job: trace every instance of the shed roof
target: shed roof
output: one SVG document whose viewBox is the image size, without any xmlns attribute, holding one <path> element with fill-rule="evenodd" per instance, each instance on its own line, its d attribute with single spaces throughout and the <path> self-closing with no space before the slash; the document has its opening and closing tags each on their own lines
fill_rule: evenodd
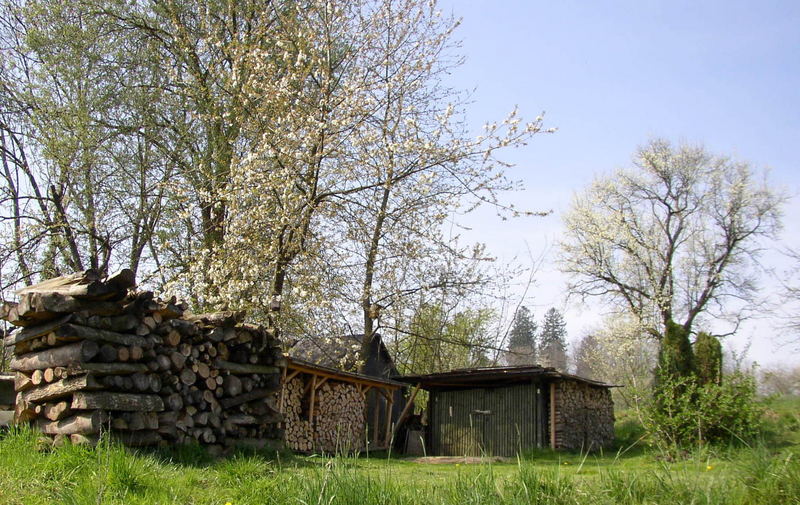
<svg viewBox="0 0 800 505">
<path fill-rule="evenodd" d="M 294 358 L 336 369 L 354 370 L 358 368 L 358 359 L 370 359 L 359 355 L 364 334 L 346 334 L 330 338 L 303 338 L 296 340 L 288 351 L 289 355 Z M 376 332 L 372 337 L 372 351 L 378 353 L 384 362 L 393 364 L 393 360 L 380 335 Z M 376 375 L 375 370 L 369 373 Z"/>
<path fill-rule="evenodd" d="M 440 373 L 421 375 L 409 375 L 394 377 L 395 380 L 411 384 L 420 384 L 424 389 L 439 388 L 449 388 L 489 386 L 497 386 L 522 382 L 537 378 L 565 379 L 579 381 L 596 387 L 619 387 L 599 381 L 561 372 L 551 367 L 544 367 L 536 365 L 526 365 L 522 366 L 496 367 L 487 367 L 463 369 L 458 369 Z"/>
<path fill-rule="evenodd" d="M 406 387 L 405 383 L 390 379 L 361 374 L 353 372 L 349 372 L 315 363 L 287 355 L 287 365 L 289 369 L 324 376 L 329 378 L 335 380 L 365 384 L 373 386 L 393 389 L 397 388 Z"/>
</svg>

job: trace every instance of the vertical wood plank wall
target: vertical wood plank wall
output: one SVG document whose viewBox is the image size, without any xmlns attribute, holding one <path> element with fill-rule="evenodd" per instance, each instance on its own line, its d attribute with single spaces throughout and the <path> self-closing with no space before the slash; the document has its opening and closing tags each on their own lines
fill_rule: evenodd
<svg viewBox="0 0 800 505">
<path fill-rule="evenodd" d="M 430 430 L 429 445 L 431 454 L 457 456 L 478 456 L 482 455 L 513 456 L 519 452 L 546 446 L 546 424 L 548 419 L 543 396 L 549 392 L 543 384 L 529 383 L 495 388 L 479 388 L 432 392 L 429 407 L 429 422 Z"/>
</svg>

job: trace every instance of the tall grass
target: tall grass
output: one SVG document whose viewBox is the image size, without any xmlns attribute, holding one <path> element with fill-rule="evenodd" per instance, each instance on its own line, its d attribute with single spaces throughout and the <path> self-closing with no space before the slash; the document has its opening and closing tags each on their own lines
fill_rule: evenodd
<svg viewBox="0 0 800 505">
<path fill-rule="evenodd" d="M 199 447 L 186 447 L 172 451 L 137 452 L 106 441 L 95 448 L 68 445 L 50 450 L 38 445 L 37 434 L 25 429 L 15 429 L 0 438 L 0 503 L 5 504 L 218 504 L 392 505 L 417 504 L 466 505 L 475 504 L 609 505 L 668 504 L 748 505 L 765 504 L 800 504 L 800 464 L 793 449 L 752 448 L 731 450 L 716 456 L 712 464 L 709 454 L 697 454 L 680 463 L 667 463 L 648 456 L 625 458 L 542 455 L 537 459 L 521 459 L 515 464 L 449 465 L 446 469 L 392 460 L 379 461 L 345 457 L 323 458 L 297 458 L 274 455 L 240 453 L 223 460 L 212 460 Z"/>
</svg>

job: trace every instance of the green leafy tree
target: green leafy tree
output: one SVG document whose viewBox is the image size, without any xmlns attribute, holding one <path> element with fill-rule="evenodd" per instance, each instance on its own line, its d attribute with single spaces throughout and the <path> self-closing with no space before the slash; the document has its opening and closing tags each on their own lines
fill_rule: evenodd
<svg viewBox="0 0 800 505">
<path fill-rule="evenodd" d="M 489 359 L 487 354 L 490 344 L 486 335 L 486 327 L 492 314 L 485 310 L 467 310 L 451 312 L 446 310 L 440 304 L 422 304 L 415 313 L 404 338 L 395 343 L 396 361 L 402 373 L 434 373 L 454 369 L 489 365 Z"/>
<path fill-rule="evenodd" d="M 601 357 L 601 346 L 594 334 L 590 333 L 584 336 L 578 343 L 574 351 L 575 371 L 576 375 L 587 378 L 600 378 L 598 372 L 602 368 L 597 366 L 597 362 Z"/>
<path fill-rule="evenodd" d="M 553 367 L 561 371 L 565 371 L 567 366 L 566 351 L 567 347 L 566 340 L 567 335 L 566 328 L 566 324 L 562 315 L 556 308 L 550 308 L 545 314 L 539 339 L 538 354 L 543 365 Z"/>
<path fill-rule="evenodd" d="M 508 364 L 513 366 L 535 364 L 537 360 L 536 347 L 537 347 L 536 336 L 538 326 L 530 310 L 526 306 L 521 306 L 517 311 L 514 316 L 511 329 L 509 335 L 506 357 Z"/>
<path fill-rule="evenodd" d="M 694 370 L 694 358 L 688 334 L 684 327 L 672 321 L 668 321 L 667 330 L 661 344 L 656 372 L 656 387 L 658 393 L 660 385 L 686 378 L 692 378 Z"/>
</svg>

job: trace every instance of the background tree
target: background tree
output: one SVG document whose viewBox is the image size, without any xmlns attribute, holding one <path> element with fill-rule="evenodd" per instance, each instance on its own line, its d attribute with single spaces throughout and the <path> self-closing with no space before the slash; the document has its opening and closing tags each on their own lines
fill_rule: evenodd
<svg viewBox="0 0 800 505">
<path fill-rule="evenodd" d="M 759 393 L 763 395 L 791 395 L 800 396 L 800 366 L 789 366 L 787 365 L 781 366 L 773 365 L 775 366 L 764 367 L 758 371 L 758 377 Z"/>
<path fill-rule="evenodd" d="M 586 191 L 575 198 L 565 218 L 567 230 L 562 245 L 561 269 L 571 275 L 570 293 L 582 297 L 601 297 L 617 310 L 634 316 L 653 338 L 661 342 L 673 321 L 688 335 L 699 317 L 733 316 L 735 329 L 747 313 L 748 303 L 755 303 L 755 281 L 753 276 L 762 237 L 774 237 L 780 225 L 780 209 L 783 197 L 757 178 L 748 164 L 713 156 L 700 147 L 674 146 L 664 140 L 653 140 L 637 152 L 632 170 L 621 170 L 610 176 L 598 178 Z"/>
<path fill-rule="evenodd" d="M 573 360 L 575 364 L 575 374 L 581 377 L 590 378 L 598 380 L 602 380 L 602 367 L 597 362 L 601 357 L 601 349 L 600 344 L 596 336 L 592 333 L 587 333 L 578 341 L 573 354 Z"/>
<path fill-rule="evenodd" d="M 281 299 L 280 327 L 303 328 L 316 339 L 347 328 L 368 338 L 380 328 L 393 333 L 390 341 L 417 333 L 410 328 L 418 308 L 458 294 L 460 306 L 445 304 L 448 315 L 484 310 L 475 300 L 491 290 L 490 259 L 481 245 L 462 245 L 450 221 L 483 203 L 517 216 L 525 213 L 501 205 L 499 193 L 519 186 L 504 175 L 508 166 L 496 157 L 503 148 L 521 145 L 541 131 L 542 117 L 525 125 L 515 111 L 498 121 L 490 121 L 477 139 L 464 126 L 466 95 L 442 85 L 443 78 L 461 61 L 451 36 L 458 22 L 439 13 L 435 2 L 416 0 L 307 1 L 281 0 L 257 5 L 250 1 L 62 2 L 50 0 L 7 0 L 1 21 L 0 87 L 3 179 L 1 263 L 4 287 L 90 266 L 107 269 L 134 265 L 143 280 L 191 301 L 194 310 L 247 309 L 255 320 L 271 318 L 271 302 Z"/>
<path fill-rule="evenodd" d="M 39 1 L 6 1 L 0 7 L 0 44 L 4 48 L 0 64 L 0 117 L 0 153 L 2 157 L 2 211 L 13 223 L 8 252 L 16 261 L 3 263 L 4 287 L 17 282 L 30 283 L 40 278 L 91 267 L 104 271 L 125 266 L 137 270 L 156 253 L 151 244 L 163 211 L 164 182 L 172 176 L 172 165 L 164 160 L 149 137 L 145 118 L 150 116 L 157 98 L 155 67 L 139 57 L 146 49 L 125 33 L 115 30 L 112 20 L 90 14 L 82 4 Z"/>
<path fill-rule="evenodd" d="M 561 313 L 556 308 L 550 308 L 545 314 L 542 324 L 542 328 L 539 335 L 538 352 L 539 358 L 543 366 L 553 367 L 560 371 L 566 371 L 567 367 L 567 356 L 566 352 L 567 346 L 566 339 L 567 335 L 566 328 L 566 323 Z"/>
<path fill-rule="evenodd" d="M 657 365 L 658 345 L 638 323 L 636 319 L 628 315 L 608 315 L 598 327 L 592 330 L 591 334 L 595 343 L 591 345 L 578 345 L 580 352 L 576 351 L 575 355 L 581 357 L 579 362 L 576 358 L 576 363 L 584 362 L 591 373 L 591 377 L 611 384 L 623 386 L 619 388 L 612 388 L 611 393 L 616 404 L 638 410 L 643 400 L 650 397 L 653 380 L 653 372 Z"/>
<path fill-rule="evenodd" d="M 526 306 L 522 306 L 515 312 L 514 316 L 509 334 L 506 358 L 507 363 L 512 366 L 523 365 L 532 365 L 537 363 L 537 325 L 530 310 Z"/>
<path fill-rule="evenodd" d="M 777 311 L 783 321 L 779 330 L 784 333 L 788 334 L 786 340 L 797 348 L 800 343 L 800 312 L 800 251 L 793 249 L 788 249 L 783 252 L 790 262 L 790 267 L 779 276 L 778 281 L 782 287 L 780 294 L 780 298 L 783 306 Z"/>
<path fill-rule="evenodd" d="M 410 325 L 410 338 L 401 339 L 392 345 L 397 363 L 401 373 L 427 374 L 441 372 L 459 368 L 465 368 L 489 365 L 489 358 L 486 347 L 492 344 L 486 339 L 486 327 L 491 314 L 487 311 L 478 311 L 468 310 L 456 312 L 449 312 L 440 305 L 422 305 L 414 315 Z"/>
</svg>

